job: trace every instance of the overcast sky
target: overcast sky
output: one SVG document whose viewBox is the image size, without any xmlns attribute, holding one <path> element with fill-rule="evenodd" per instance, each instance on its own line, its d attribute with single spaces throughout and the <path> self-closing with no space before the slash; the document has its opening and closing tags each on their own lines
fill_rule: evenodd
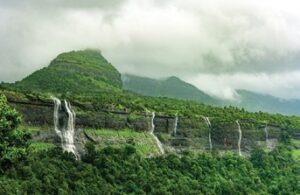
<svg viewBox="0 0 300 195">
<path fill-rule="evenodd" d="M 300 1 L 295 0 L 163 0 L 44 0 L 0 0 L 0 81 L 12 82 L 21 79 L 36 70 L 48 65 L 51 60 L 61 52 L 90 48 L 100 49 L 105 57 L 117 67 L 121 72 L 157 78 L 175 75 L 195 85 L 209 94 L 225 98 L 235 98 L 234 89 L 246 89 L 257 92 L 269 94 L 284 98 L 300 98 Z"/>
</svg>

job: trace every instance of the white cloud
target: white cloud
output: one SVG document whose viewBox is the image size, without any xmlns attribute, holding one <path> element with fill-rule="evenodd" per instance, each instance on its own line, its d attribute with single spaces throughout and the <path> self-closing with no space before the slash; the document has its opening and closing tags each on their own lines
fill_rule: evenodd
<svg viewBox="0 0 300 195">
<path fill-rule="evenodd" d="M 292 72 L 281 72 L 269 74 L 265 73 L 240 73 L 210 74 L 200 74 L 193 78 L 186 78 L 186 80 L 211 95 L 223 98 L 233 100 L 231 99 L 237 100 L 238 96 L 235 91 L 237 89 L 244 89 L 263 94 L 269 94 L 285 99 L 294 99 L 300 97 L 300 71 L 294 71 Z"/>
<path fill-rule="evenodd" d="M 154 0 L 103 1 L 95 0 L 88 1 L 70 0 L 49 0 L 41 1 L 37 0 L 11 1 L 0 0 L 0 80 L 7 81 L 15 81 L 46 65 L 60 52 L 88 48 L 97 48 L 102 50 L 105 57 L 110 61 L 122 72 L 155 77 L 160 77 L 173 75 L 188 78 L 210 93 L 223 97 L 234 98 L 234 89 L 239 88 L 271 93 L 282 97 L 296 97 L 300 98 L 300 94 L 290 91 L 298 89 L 298 80 L 296 76 L 288 76 L 300 71 L 300 16 L 298 9 L 300 2 L 296 0 L 262 0 L 207 0 L 203 1 L 193 0 L 168 0 L 164 1 Z M 265 89 L 255 84 L 262 80 L 266 82 L 275 78 L 275 74 L 283 83 L 287 82 L 291 89 L 281 84 L 274 85 L 270 84 Z M 235 85 L 237 80 L 242 81 L 240 85 Z M 220 93 L 219 85 L 223 86 Z M 207 80 L 207 84 L 201 83 Z"/>
</svg>

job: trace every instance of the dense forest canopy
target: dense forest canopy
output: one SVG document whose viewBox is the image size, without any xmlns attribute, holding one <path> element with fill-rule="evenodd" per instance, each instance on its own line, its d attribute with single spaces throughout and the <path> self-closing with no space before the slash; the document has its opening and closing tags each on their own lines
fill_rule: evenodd
<svg viewBox="0 0 300 195">
<path fill-rule="evenodd" d="M 188 152 L 182 156 L 171 154 L 164 156 L 149 158 L 144 158 L 137 154 L 133 146 L 127 145 L 120 149 L 108 147 L 100 151 L 96 151 L 93 144 L 86 145 L 87 153 L 80 161 L 76 161 L 74 156 L 70 153 L 63 153 L 61 149 L 57 147 L 43 151 L 33 151 L 29 149 L 26 134 L 21 131 L 17 130 L 20 118 L 16 111 L 8 106 L 4 96 L 0 96 L 1 163 L 0 194 L 32 194 L 36 193 L 53 194 L 68 194 L 72 193 L 81 194 L 121 194 L 125 193 L 146 194 L 247 194 L 296 194 L 300 193 L 298 178 L 300 165 L 292 159 L 289 147 L 283 145 L 268 153 L 260 149 L 253 150 L 250 159 L 231 154 L 221 155 L 205 153 L 195 155 Z"/>
</svg>

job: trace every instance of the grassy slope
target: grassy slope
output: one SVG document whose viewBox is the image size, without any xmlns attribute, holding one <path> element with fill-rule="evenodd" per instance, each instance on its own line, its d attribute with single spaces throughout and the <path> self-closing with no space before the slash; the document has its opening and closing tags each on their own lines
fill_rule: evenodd
<svg viewBox="0 0 300 195">
<path fill-rule="evenodd" d="M 49 66 L 35 72 L 19 82 L 16 82 L 13 86 L 17 88 L 17 89 L 41 92 L 68 93 L 98 93 L 107 90 L 120 90 L 122 83 L 119 72 L 97 51 L 89 50 L 82 51 L 75 51 L 61 54 L 51 62 Z"/>
<path fill-rule="evenodd" d="M 136 132 L 129 129 L 126 129 L 118 131 L 105 129 L 87 129 L 86 128 L 85 133 L 96 142 L 96 146 L 98 150 L 102 149 L 109 145 L 110 146 L 119 148 L 123 146 L 125 145 L 123 144 L 132 144 L 136 148 L 137 152 L 143 156 L 149 156 L 155 154 L 159 154 L 159 151 L 153 138 L 149 133 L 145 132 Z"/>
<path fill-rule="evenodd" d="M 46 151 L 55 147 L 56 147 L 55 145 L 51 143 L 39 142 L 31 142 L 28 148 L 29 151 L 32 152 Z"/>
</svg>

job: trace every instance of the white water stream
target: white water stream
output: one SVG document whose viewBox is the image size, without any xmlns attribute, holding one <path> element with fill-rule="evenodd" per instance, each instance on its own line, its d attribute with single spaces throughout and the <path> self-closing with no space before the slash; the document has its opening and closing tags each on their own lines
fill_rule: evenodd
<svg viewBox="0 0 300 195">
<path fill-rule="evenodd" d="M 152 117 L 151 126 L 152 124 L 151 134 L 156 142 L 157 145 L 159 149 L 161 154 L 164 154 L 165 153 L 161 142 L 160 141 L 154 133 L 155 127 L 154 122 L 155 116 L 155 112 L 152 112 Z"/>
<path fill-rule="evenodd" d="M 69 152 L 73 153 L 75 155 L 76 159 L 80 158 L 79 154 L 74 143 L 75 135 L 75 119 L 76 115 L 74 111 L 72 110 L 71 105 L 70 103 L 65 100 L 64 101 L 64 107 L 67 113 L 68 117 L 67 123 L 66 127 L 62 128 L 61 128 L 59 120 L 60 120 L 60 111 L 62 110 L 62 106 L 61 102 L 58 98 L 52 97 L 52 98 L 54 102 L 54 129 L 57 135 L 60 137 L 63 150 Z"/>
<path fill-rule="evenodd" d="M 236 121 L 238 128 L 239 135 L 238 144 L 238 150 L 240 157 L 242 155 L 241 151 L 241 147 L 242 135 L 242 131 L 238 120 L 236 120 Z"/>
</svg>

